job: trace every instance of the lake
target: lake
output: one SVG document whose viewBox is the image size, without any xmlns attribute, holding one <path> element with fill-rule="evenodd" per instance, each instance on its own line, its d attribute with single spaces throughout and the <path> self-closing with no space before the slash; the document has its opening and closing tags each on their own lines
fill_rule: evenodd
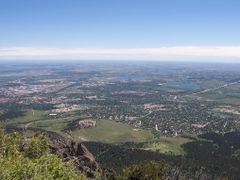
<svg viewBox="0 0 240 180">
<path fill-rule="evenodd" d="M 183 81 L 185 82 L 170 82 L 166 84 L 166 87 L 175 88 L 187 90 L 198 90 L 200 87 L 196 84 L 191 82 L 187 82 Z"/>
</svg>

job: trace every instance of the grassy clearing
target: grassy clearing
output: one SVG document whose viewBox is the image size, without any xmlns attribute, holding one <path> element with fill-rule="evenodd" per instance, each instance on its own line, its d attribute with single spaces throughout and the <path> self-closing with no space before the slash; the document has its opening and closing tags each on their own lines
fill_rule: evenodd
<svg viewBox="0 0 240 180">
<path fill-rule="evenodd" d="M 12 119 L 7 121 L 6 124 L 13 124 L 21 126 L 26 124 L 32 122 L 40 120 L 45 120 L 48 114 L 48 112 L 46 111 L 29 110 L 28 110 L 24 113 L 24 116 L 15 118 Z"/>
<path fill-rule="evenodd" d="M 159 139 L 155 139 L 151 131 L 142 129 L 135 129 L 131 126 L 127 124 L 122 123 L 109 120 L 97 120 L 97 124 L 96 127 L 87 129 L 77 129 L 70 132 L 72 138 L 77 141 L 95 141 L 99 142 L 117 144 L 127 142 L 133 142 L 137 143 L 142 142 L 143 144 L 142 149 L 168 154 L 180 155 L 184 155 L 184 149 L 180 146 L 186 143 L 192 141 L 191 138 L 185 137 L 160 137 Z M 83 116 L 82 116 L 71 113 L 62 117 L 48 117 L 49 111 L 37 111 L 27 110 L 24 117 L 15 118 L 8 121 L 7 124 L 13 124 L 23 128 L 25 126 L 39 128 L 50 131 L 55 132 L 65 137 L 69 137 L 70 136 L 63 131 L 67 126 L 70 123 L 78 119 L 88 118 Z"/>
<path fill-rule="evenodd" d="M 83 116 L 76 115 L 72 113 L 69 113 L 69 114 L 62 117 L 50 117 L 48 111 L 45 111 L 27 110 L 24 116 L 16 118 L 9 120 L 4 124 L 6 125 L 11 124 L 20 127 L 30 127 L 39 128 L 50 131 L 55 132 L 63 136 L 67 136 L 66 135 L 62 130 L 66 128 L 68 124 L 77 119 L 81 119 L 85 117 Z"/>
<path fill-rule="evenodd" d="M 180 155 L 184 155 L 185 153 L 182 147 L 181 146 L 186 143 L 194 141 L 188 138 L 182 137 L 162 137 L 158 139 L 160 140 L 152 141 L 144 143 L 143 148 L 143 149 L 147 150 L 154 151 L 161 153 L 167 154 Z"/>
<path fill-rule="evenodd" d="M 129 141 L 140 142 L 150 140 L 154 138 L 150 130 L 144 130 L 140 129 L 136 131 L 134 128 L 129 125 L 109 120 L 97 120 L 97 126 L 93 128 L 89 129 L 77 129 L 71 132 L 70 134 L 74 140 L 79 141 L 93 141 L 109 143 L 120 143 Z M 66 114 L 63 116 L 54 117 L 50 117 L 48 111 L 37 111 L 27 110 L 24 116 L 12 119 L 5 123 L 6 125 L 10 124 L 15 125 L 19 127 L 30 127 L 39 128 L 50 131 L 55 132 L 65 137 L 69 137 L 70 136 L 63 131 L 68 125 L 68 124 L 78 119 L 83 119 L 88 117 L 85 116 L 77 115 L 73 113 Z"/>
<path fill-rule="evenodd" d="M 76 130 L 71 132 L 71 134 L 75 140 L 76 139 L 83 141 L 94 141 L 108 143 L 119 143 L 132 141 L 135 142 L 140 142 L 149 140 L 153 139 L 153 135 L 150 130 L 144 130 L 140 129 L 136 131 L 134 128 L 129 125 L 109 120 L 98 120 L 96 126 L 97 127 L 86 129 Z"/>
</svg>

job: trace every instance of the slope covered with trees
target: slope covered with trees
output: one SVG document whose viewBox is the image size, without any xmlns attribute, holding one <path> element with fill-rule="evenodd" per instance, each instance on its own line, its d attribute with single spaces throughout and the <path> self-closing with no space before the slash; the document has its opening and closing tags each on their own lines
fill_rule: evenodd
<svg viewBox="0 0 240 180">
<path fill-rule="evenodd" d="M 85 179 L 85 176 L 77 170 L 72 161 L 64 162 L 57 156 L 50 152 L 48 140 L 42 135 L 35 135 L 33 138 L 23 139 L 20 134 L 16 133 L 9 134 L 5 135 L 2 130 L 0 133 L 0 179 L 5 179 L 9 180 L 16 179 L 81 179 L 79 180 Z"/>
</svg>

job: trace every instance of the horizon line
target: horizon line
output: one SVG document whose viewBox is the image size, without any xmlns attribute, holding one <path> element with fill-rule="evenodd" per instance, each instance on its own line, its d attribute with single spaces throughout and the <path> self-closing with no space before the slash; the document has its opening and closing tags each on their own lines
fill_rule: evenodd
<svg viewBox="0 0 240 180">
<path fill-rule="evenodd" d="M 227 61 L 236 62 L 240 62 L 240 46 L 168 46 L 170 47 L 148 48 L 45 48 L 23 47 L 16 47 L 0 48 L 0 60 L 27 60 L 25 61 L 34 60 L 51 61 L 58 60 L 65 61 L 63 60 L 88 61 L 97 61 L 101 60 L 106 61 L 167 61 L 189 61 L 193 62 L 198 61 L 202 61 L 223 62 Z"/>
</svg>

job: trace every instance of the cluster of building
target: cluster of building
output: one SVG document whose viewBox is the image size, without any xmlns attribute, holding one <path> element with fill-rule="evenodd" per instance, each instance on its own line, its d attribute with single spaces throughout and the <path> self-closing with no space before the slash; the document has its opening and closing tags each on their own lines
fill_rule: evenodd
<svg viewBox="0 0 240 180">
<path fill-rule="evenodd" d="M 166 110 L 165 105 L 161 104 L 157 104 L 147 103 L 149 104 L 144 104 L 144 109 L 147 110 L 152 110 L 165 111 Z"/>
<path fill-rule="evenodd" d="M 63 113 L 75 111 L 87 109 L 87 107 L 83 105 L 76 104 L 70 105 L 72 104 L 67 104 L 61 103 L 63 104 L 59 104 L 55 105 L 53 110 L 51 111 L 54 113 Z"/>
<path fill-rule="evenodd" d="M 67 87 L 73 83 L 70 82 L 61 82 L 63 83 L 59 83 L 49 84 L 51 83 L 43 84 L 33 84 L 35 85 L 29 84 L 25 84 L 25 83 L 20 85 L 9 87 L 4 87 L 0 88 L 0 93 L 3 95 L 10 97 L 15 97 L 26 96 L 34 94 L 46 94 L 58 91 L 66 87 Z"/>
</svg>

